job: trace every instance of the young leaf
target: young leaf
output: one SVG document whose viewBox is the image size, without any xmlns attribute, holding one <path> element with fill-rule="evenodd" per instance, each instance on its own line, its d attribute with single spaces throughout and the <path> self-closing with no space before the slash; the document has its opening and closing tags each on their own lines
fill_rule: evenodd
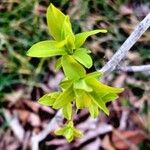
<svg viewBox="0 0 150 150">
<path fill-rule="evenodd" d="M 58 70 L 60 69 L 62 65 L 61 64 L 61 57 L 57 59 L 55 65 L 55 69 Z"/>
<path fill-rule="evenodd" d="M 78 49 L 73 53 L 73 57 L 79 62 L 87 68 L 91 68 L 91 67 L 93 64 L 92 60 L 90 56 L 91 55 L 89 55 L 84 51 L 81 50 L 83 49 Z"/>
<path fill-rule="evenodd" d="M 78 63 L 76 61 L 72 56 L 68 55 L 64 55 L 62 58 L 62 65 L 64 72 L 66 76 L 69 80 L 76 80 L 85 76 L 86 72 L 84 68 Z"/>
<path fill-rule="evenodd" d="M 69 50 L 71 50 L 75 49 L 75 43 L 74 45 L 75 39 L 75 37 L 73 32 L 72 29 L 69 16 L 66 16 L 64 22 L 63 26 L 62 27 L 62 36 L 64 40 L 65 38 L 67 42 L 66 45 Z"/>
<path fill-rule="evenodd" d="M 73 129 L 71 128 L 67 128 L 64 135 L 68 142 L 71 142 L 74 138 Z"/>
<path fill-rule="evenodd" d="M 85 51 L 83 52 L 88 54 L 92 52 L 89 50 L 89 49 L 81 47 L 82 48 L 77 48 L 80 49 L 81 51 Z"/>
<path fill-rule="evenodd" d="M 83 137 L 83 133 L 79 130 L 75 128 L 74 129 L 74 137 L 79 138 Z"/>
<path fill-rule="evenodd" d="M 118 98 L 118 95 L 113 93 L 108 93 L 110 94 L 106 94 L 106 95 L 102 97 L 102 100 L 106 103 L 114 100 Z"/>
<path fill-rule="evenodd" d="M 90 104 L 88 108 L 91 116 L 91 117 L 96 118 L 99 114 L 99 110 L 97 105 L 93 102 L 91 102 L 91 106 Z"/>
<path fill-rule="evenodd" d="M 90 78 L 100 78 L 102 75 L 102 73 L 98 71 L 94 71 L 96 72 L 89 73 L 83 78 L 86 80 Z"/>
<path fill-rule="evenodd" d="M 65 15 L 58 9 L 52 4 L 51 3 L 47 10 L 47 15 L 46 13 L 48 27 L 49 31 L 52 36 L 56 41 L 60 41 L 63 40 L 62 34 L 62 30 L 63 30 L 62 26 L 65 20 Z"/>
<path fill-rule="evenodd" d="M 35 44 L 28 50 L 27 54 L 28 56 L 37 57 L 50 57 L 59 55 L 63 55 L 67 53 L 65 52 L 64 48 L 58 48 L 57 46 L 57 42 L 55 41 L 48 40 L 46 41 L 42 41 Z"/>
<path fill-rule="evenodd" d="M 82 109 L 83 108 L 90 107 L 91 103 L 91 99 L 87 93 L 85 91 L 81 90 L 75 90 L 76 100 L 76 105 L 77 109 Z"/>
<path fill-rule="evenodd" d="M 99 93 L 99 95 L 101 98 L 107 94 L 109 93 L 107 92 L 112 93 L 117 93 L 115 94 L 120 93 L 124 90 L 121 88 L 116 88 L 108 86 L 100 82 L 96 79 L 92 78 L 87 78 L 89 79 L 85 79 L 86 83 L 90 86 L 92 87 L 93 91 L 97 91 L 95 92 Z"/>
<path fill-rule="evenodd" d="M 96 93 L 93 92 L 89 94 L 95 104 L 101 109 L 108 115 L 109 115 L 109 111 L 102 99 L 98 96 L 97 97 Z"/>
<path fill-rule="evenodd" d="M 73 128 L 71 127 L 67 124 L 68 125 L 66 125 L 62 128 L 56 130 L 55 133 L 56 135 L 60 135 L 65 137 L 68 142 L 71 142 L 72 141 L 74 137 L 73 132 Z"/>
<path fill-rule="evenodd" d="M 74 98 L 74 93 L 72 89 L 72 85 L 71 87 L 67 87 L 69 88 L 65 90 L 58 96 L 53 105 L 53 108 L 58 109 L 63 107 L 71 102 Z"/>
<path fill-rule="evenodd" d="M 67 44 L 66 43 L 66 48 L 69 54 L 72 54 L 74 49 L 75 49 L 74 40 L 69 34 L 66 38 Z"/>
<path fill-rule="evenodd" d="M 96 30 L 90 31 L 79 33 L 75 35 L 75 47 L 77 48 L 81 47 L 87 38 L 92 35 L 99 33 L 105 33 L 108 31 L 104 29 L 98 29 Z"/>
<path fill-rule="evenodd" d="M 61 80 L 60 86 L 62 89 L 63 90 L 67 89 L 68 87 L 72 86 L 73 82 L 72 80 L 63 80 L 62 82 Z"/>
<path fill-rule="evenodd" d="M 85 81 L 84 79 L 81 79 L 75 82 L 74 83 L 74 87 L 73 85 L 74 89 L 86 90 L 84 91 L 91 92 L 93 90 Z"/>
<path fill-rule="evenodd" d="M 64 116 L 67 120 L 71 120 L 72 114 L 72 105 L 73 104 L 69 103 L 63 107 L 63 114 Z"/>
<path fill-rule="evenodd" d="M 55 132 L 56 135 L 62 135 L 66 138 L 68 142 L 70 142 L 75 138 L 79 138 L 83 136 L 84 135 L 80 132 L 82 131 L 80 131 L 73 126 L 73 122 L 71 120 L 69 123 L 64 126 L 64 127 L 57 130 Z"/>
<path fill-rule="evenodd" d="M 61 93 L 57 92 L 52 92 L 54 93 L 46 94 L 39 99 L 38 102 L 43 105 L 50 106 L 52 106 L 56 99 L 59 95 Z"/>
</svg>

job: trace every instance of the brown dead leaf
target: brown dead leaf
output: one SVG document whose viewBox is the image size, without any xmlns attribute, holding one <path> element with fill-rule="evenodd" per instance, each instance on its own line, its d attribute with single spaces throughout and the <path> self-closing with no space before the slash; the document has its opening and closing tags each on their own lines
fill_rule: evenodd
<svg viewBox="0 0 150 150">
<path fill-rule="evenodd" d="M 142 60 L 141 61 L 141 57 L 139 53 L 137 52 L 128 52 L 127 58 L 129 59 L 130 63 L 132 63 L 132 65 L 140 65 Z"/>
<path fill-rule="evenodd" d="M 18 113 L 19 118 L 22 122 L 24 124 L 28 123 L 27 122 L 31 124 L 31 126 L 36 127 L 40 126 L 41 125 L 41 121 L 38 115 L 38 114 L 33 113 L 29 111 L 23 110 L 14 110 L 15 113 Z"/>
<path fill-rule="evenodd" d="M 115 149 L 111 143 L 108 135 L 106 135 L 102 141 L 102 145 L 104 149 L 109 150 L 115 150 Z"/>
<path fill-rule="evenodd" d="M 21 120 L 23 124 L 26 124 L 28 121 L 29 115 L 30 117 L 30 112 L 29 111 L 16 109 L 16 110 L 13 111 L 16 112 L 17 112 L 20 120 Z"/>
<path fill-rule="evenodd" d="M 132 121 L 140 128 L 144 130 L 146 129 L 146 126 L 148 122 L 146 121 L 146 119 L 138 114 L 134 112 L 131 113 L 129 117 L 131 118 Z M 147 123 L 146 123 L 147 122 Z"/>
<path fill-rule="evenodd" d="M 123 87 L 124 85 L 125 79 L 126 81 L 127 75 L 125 73 L 121 73 L 123 74 L 118 75 L 118 78 L 117 76 L 113 84 L 114 87 Z"/>
<path fill-rule="evenodd" d="M 29 100 L 25 100 L 23 101 L 33 112 L 38 113 L 40 109 L 48 113 L 53 114 L 54 114 L 54 110 L 52 108 L 45 106 L 42 105 L 37 102 L 34 102 Z"/>
<path fill-rule="evenodd" d="M 11 105 L 14 104 L 19 100 L 20 100 L 23 94 L 23 89 L 19 89 L 19 90 L 13 92 L 9 94 L 5 95 L 5 100 L 11 102 Z"/>
<path fill-rule="evenodd" d="M 120 150 L 127 150 L 132 149 L 137 150 L 135 149 L 139 150 L 138 149 L 137 145 L 143 141 L 143 140 L 148 138 L 148 136 L 144 132 L 140 130 L 128 131 L 124 131 L 114 130 L 113 133 L 112 137 L 112 141 L 117 149 Z"/>
</svg>

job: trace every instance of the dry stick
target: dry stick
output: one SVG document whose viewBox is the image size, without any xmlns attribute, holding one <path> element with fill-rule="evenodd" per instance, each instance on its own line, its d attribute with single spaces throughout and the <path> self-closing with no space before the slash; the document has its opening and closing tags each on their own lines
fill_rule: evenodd
<svg viewBox="0 0 150 150">
<path fill-rule="evenodd" d="M 54 130 L 58 124 L 58 122 L 62 122 L 63 121 L 62 112 L 60 109 L 53 118 L 54 119 L 50 120 L 45 129 L 43 130 L 38 134 L 33 134 L 33 136 L 31 138 L 31 149 L 34 150 L 39 150 L 39 142 L 45 139 L 46 138 L 49 133 L 50 135 L 50 132 Z"/>
<path fill-rule="evenodd" d="M 137 41 L 142 35 L 150 26 L 150 12 L 139 24 L 127 39 L 118 50 L 107 63 L 107 64 L 104 65 L 100 71 L 104 73 L 104 74 L 108 74 L 114 70 L 115 70 L 116 67 L 120 62 L 127 54 L 130 49 Z"/>
<path fill-rule="evenodd" d="M 141 65 L 139 66 L 124 66 L 118 67 L 118 71 L 119 70 L 126 72 L 149 72 L 150 70 L 150 65 Z"/>
<path fill-rule="evenodd" d="M 140 23 L 129 37 L 123 44 L 120 48 L 114 55 L 111 59 L 100 71 L 101 71 L 106 74 L 107 73 L 109 73 L 113 71 L 119 63 L 126 55 L 129 50 L 141 36 L 149 27 L 150 25 L 150 12 Z M 38 150 L 39 148 L 39 142 L 43 140 L 54 128 L 57 124 L 57 119 L 58 115 L 62 120 L 62 115 L 61 111 L 58 111 L 56 115 L 54 117 L 48 124 L 47 126 L 43 131 L 36 135 L 33 135 L 32 139 L 31 140 L 31 144 L 32 150 Z"/>
</svg>

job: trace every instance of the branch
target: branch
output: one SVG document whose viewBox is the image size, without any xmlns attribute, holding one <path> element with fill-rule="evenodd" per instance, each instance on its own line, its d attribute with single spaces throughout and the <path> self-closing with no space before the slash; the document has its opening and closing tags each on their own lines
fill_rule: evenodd
<svg viewBox="0 0 150 150">
<path fill-rule="evenodd" d="M 126 66 L 118 67 L 117 70 L 120 70 L 126 72 L 145 72 L 143 73 L 148 72 L 150 72 L 150 65 L 142 65 L 140 66 Z"/>
<path fill-rule="evenodd" d="M 113 56 L 107 63 L 107 64 L 104 65 L 100 71 L 104 73 L 104 74 L 108 74 L 113 71 L 120 62 L 127 54 L 130 49 L 137 41 L 142 35 L 150 26 L 150 12 L 139 24 L 127 39 L 118 50 Z"/>
<path fill-rule="evenodd" d="M 129 50 L 141 36 L 149 27 L 150 25 L 150 12 L 136 28 L 126 41 L 123 44 L 120 48 L 114 55 L 111 59 L 100 71 L 104 72 L 105 73 L 109 73 L 113 71 L 119 63 L 126 55 Z M 57 118 L 59 117 L 61 121 L 62 119 L 62 115 L 61 111 L 58 111 L 56 115 L 54 117 L 48 124 L 47 126 L 43 131 L 36 135 L 33 135 L 31 139 L 31 144 L 32 150 L 38 150 L 39 148 L 39 142 L 43 140 L 51 131 L 53 131 L 57 124 Z"/>
<path fill-rule="evenodd" d="M 63 119 L 61 110 L 59 110 L 53 118 L 54 119 L 50 120 L 46 127 L 42 130 L 44 131 L 42 131 L 38 134 L 33 134 L 33 136 L 31 138 L 31 144 L 32 150 L 39 150 L 39 142 L 43 140 L 47 137 L 48 133 L 49 135 L 51 131 L 55 131 L 53 130 L 57 127 L 58 123 L 58 122 L 62 122 Z"/>
</svg>

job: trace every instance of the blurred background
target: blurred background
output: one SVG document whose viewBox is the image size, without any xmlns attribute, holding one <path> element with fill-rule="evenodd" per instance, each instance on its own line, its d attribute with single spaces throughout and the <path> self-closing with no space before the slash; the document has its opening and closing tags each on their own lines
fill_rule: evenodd
<svg viewBox="0 0 150 150">
<path fill-rule="evenodd" d="M 132 32 L 135 27 L 150 11 L 150 0 L 0 0 L 0 150 L 28 150 L 33 149 L 32 137 L 36 134 L 40 133 L 44 130 L 55 115 L 56 111 L 49 107 L 42 106 L 35 101 L 44 94 L 58 89 L 58 85 L 63 77 L 62 71 L 57 72 L 54 68 L 55 58 L 48 58 L 40 59 L 27 57 L 26 52 L 34 43 L 51 38 L 48 33 L 45 15 L 47 7 L 51 2 L 62 11 L 70 16 L 74 33 L 101 28 L 107 28 L 108 34 L 100 34 L 90 37 L 84 45 L 92 51 L 92 55 L 94 62 L 94 66 L 88 72 L 101 68 L 111 57 Z M 106 116 L 102 111 L 97 119 L 91 119 L 87 110 L 80 111 L 75 118 L 75 125 L 85 133 L 83 139 L 77 139 L 70 144 L 62 137 L 55 136 L 53 132 L 48 131 L 45 137 L 38 142 L 39 149 L 44 150 L 103 150 L 150 150 L 150 74 L 146 72 L 139 72 L 139 73 L 119 71 L 115 71 L 105 78 L 105 83 L 118 87 L 124 87 L 125 91 L 121 94 L 118 100 L 108 104 L 110 115 Z M 142 65 L 150 63 L 150 30 L 148 30 L 132 48 L 125 59 L 119 64 L 120 66 L 131 65 Z"/>
</svg>

